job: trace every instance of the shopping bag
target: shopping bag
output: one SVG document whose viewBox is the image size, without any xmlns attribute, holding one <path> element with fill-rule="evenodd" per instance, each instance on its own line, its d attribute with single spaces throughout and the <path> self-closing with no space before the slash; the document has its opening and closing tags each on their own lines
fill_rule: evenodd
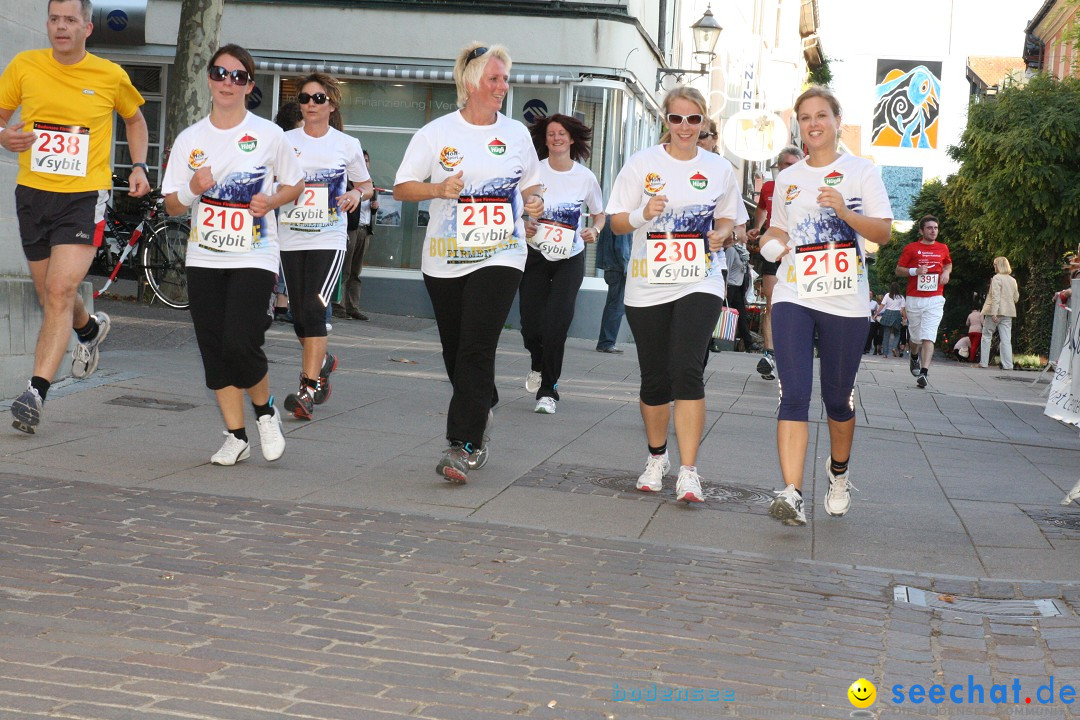
<svg viewBox="0 0 1080 720">
<path fill-rule="evenodd" d="M 736 337 L 737 326 L 739 314 L 737 310 L 725 306 L 722 310 L 721 314 L 713 333 L 712 337 L 716 340 L 734 341 Z"/>
</svg>

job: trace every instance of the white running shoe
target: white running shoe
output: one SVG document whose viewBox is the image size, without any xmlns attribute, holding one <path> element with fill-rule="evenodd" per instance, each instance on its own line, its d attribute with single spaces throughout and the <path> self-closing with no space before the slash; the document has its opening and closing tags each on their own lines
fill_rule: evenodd
<svg viewBox="0 0 1080 720">
<path fill-rule="evenodd" d="M 793 484 L 789 484 L 783 491 L 777 491 L 777 496 L 769 506 L 769 515 L 787 525 L 800 526 L 807 524 L 803 508 L 803 499 Z"/>
<path fill-rule="evenodd" d="M 540 387 L 542 379 L 542 375 L 540 371 L 530 371 L 527 376 L 525 382 L 525 388 L 528 392 L 533 393 L 537 392 Z"/>
<path fill-rule="evenodd" d="M 556 413 L 557 402 L 554 398 L 547 396 L 540 398 L 537 402 L 534 411 L 536 413 L 552 415 Z"/>
<path fill-rule="evenodd" d="M 72 352 L 71 375 L 77 379 L 83 379 L 90 376 L 97 369 L 99 361 L 99 346 L 105 339 L 111 327 L 111 318 L 105 312 L 98 312 L 93 316 L 98 325 L 98 332 L 94 339 L 84 343 L 78 342 Z"/>
<path fill-rule="evenodd" d="M 839 476 L 835 475 L 831 469 L 831 460 L 826 457 L 826 468 L 829 481 L 829 487 L 824 500 L 824 508 L 829 516 L 843 516 L 850 509 L 850 490 L 857 490 L 849 481 L 850 472 L 846 472 Z"/>
<path fill-rule="evenodd" d="M 704 502 L 700 478 L 695 468 L 683 465 L 680 468 L 676 486 L 676 500 L 691 503 Z"/>
<path fill-rule="evenodd" d="M 281 419 L 280 414 L 274 404 L 274 399 L 272 395 L 269 402 L 273 411 L 272 415 L 263 416 L 257 420 L 262 454 L 267 461 L 275 461 L 282 456 L 285 446 L 285 439 L 282 432 Z"/>
<path fill-rule="evenodd" d="M 221 466 L 231 466 L 250 457 L 250 448 L 249 443 L 236 437 L 226 429 L 223 433 L 226 438 L 224 443 L 220 449 L 212 456 L 210 463 Z"/>
<path fill-rule="evenodd" d="M 775 379 L 775 360 L 769 355 L 763 355 L 759 360 L 756 367 L 757 371 L 764 380 L 771 380 Z"/>
<path fill-rule="evenodd" d="M 1062 505 L 1068 505 L 1076 500 L 1080 500 L 1080 482 L 1079 480 L 1070 491 L 1065 496 L 1060 503 Z"/>
<path fill-rule="evenodd" d="M 668 452 L 667 451 L 662 455 L 649 455 L 645 470 L 639 477 L 636 483 L 636 489 L 645 492 L 661 492 L 663 488 L 662 480 L 665 475 L 670 469 L 670 461 Z"/>
</svg>

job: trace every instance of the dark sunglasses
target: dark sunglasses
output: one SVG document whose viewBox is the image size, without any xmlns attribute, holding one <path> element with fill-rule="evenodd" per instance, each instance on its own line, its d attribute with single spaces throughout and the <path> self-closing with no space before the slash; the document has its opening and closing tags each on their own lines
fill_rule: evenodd
<svg viewBox="0 0 1080 720">
<path fill-rule="evenodd" d="M 233 84 L 241 87 L 247 85 L 250 79 L 250 74 L 245 70 L 234 70 L 230 71 L 221 66 L 215 65 L 209 68 L 208 75 L 211 81 L 218 82 L 223 82 L 226 78 L 230 78 Z"/>
<path fill-rule="evenodd" d="M 701 114 L 682 115 L 673 113 L 670 113 L 665 116 L 669 126 L 677 125 L 685 123 L 691 125 L 699 125 L 704 121 L 704 116 Z"/>
<path fill-rule="evenodd" d="M 297 95 L 298 103 L 302 105 L 306 104 L 312 101 L 316 104 L 319 105 L 325 104 L 328 100 L 327 94 L 321 92 L 312 94 L 302 92 Z"/>
<path fill-rule="evenodd" d="M 477 47 L 470 52 L 466 57 L 465 62 L 463 67 L 468 65 L 472 61 L 486 53 L 489 49 L 486 47 Z"/>
<path fill-rule="evenodd" d="M 710 132 L 700 132 L 698 139 L 703 140 L 710 138 L 715 138 L 717 134 Z"/>
</svg>

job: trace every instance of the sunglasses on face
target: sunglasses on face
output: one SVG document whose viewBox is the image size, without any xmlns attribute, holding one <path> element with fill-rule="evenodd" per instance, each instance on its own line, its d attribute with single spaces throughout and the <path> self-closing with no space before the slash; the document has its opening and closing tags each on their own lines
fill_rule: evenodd
<svg viewBox="0 0 1080 720">
<path fill-rule="evenodd" d="M 682 115 L 673 113 L 669 113 L 666 117 L 669 126 L 679 125 L 685 123 L 691 125 L 699 125 L 703 122 L 704 116 L 701 114 Z"/>
<path fill-rule="evenodd" d="M 463 67 L 468 65 L 472 61 L 486 53 L 489 49 L 486 47 L 477 47 L 470 52 L 466 57 L 465 62 Z"/>
<path fill-rule="evenodd" d="M 716 133 L 707 132 L 703 132 L 699 134 L 698 140 L 703 140 L 716 137 Z"/>
<path fill-rule="evenodd" d="M 326 94 L 321 92 L 312 94 L 302 92 L 298 94 L 297 99 L 299 104 L 303 105 L 313 101 L 315 104 L 320 105 L 324 104 L 329 100 Z"/>
<path fill-rule="evenodd" d="M 209 68 L 208 75 L 211 81 L 218 82 L 223 82 L 226 78 L 230 78 L 233 84 L 241 87 L 247 85 L 250 79 L 249 73 L 245 70 L 234 70 L 230 71 L 221 66 L 215 65 Z"/>
</svg>

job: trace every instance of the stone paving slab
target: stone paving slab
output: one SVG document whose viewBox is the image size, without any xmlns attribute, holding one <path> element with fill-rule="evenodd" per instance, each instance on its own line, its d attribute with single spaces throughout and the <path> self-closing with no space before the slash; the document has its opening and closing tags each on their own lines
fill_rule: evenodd
<svg viewBox="0 0 1080 720">
<path fill-rule="evenodd" d="M 766 556 L 360 509 L 54 480 L 3 472 L 0 485 L 0 717 L 50 717 L 83 720 L 153 718 L 549 718 L 853 718 L 845 690 L 856 678 L 867 677 L 879 687 L 873 717 L 986 717 L 1024 717 L 1024 699 L 1048 682 L 1077 684 L 1080 584 L 1022 583 L 891 573 L 846 565 L 777 559 Z M 1019 620 L 919 608 L 892 600 L 897 583 L 933 592 L 1015 599 L 1052 596 L 1069 609 L 1065 617 Z M 892 686 L 969 684 L 1021 684 L 1020 705 L 896 705 Z M 1033 717 L 1076 718 L 1075 706 L 1058 702 Z M 701 512 L 697 518 L 750 517 L 745 513 Z M 702 699 L 649 700 L 653 694 Z"/>
</svg>

